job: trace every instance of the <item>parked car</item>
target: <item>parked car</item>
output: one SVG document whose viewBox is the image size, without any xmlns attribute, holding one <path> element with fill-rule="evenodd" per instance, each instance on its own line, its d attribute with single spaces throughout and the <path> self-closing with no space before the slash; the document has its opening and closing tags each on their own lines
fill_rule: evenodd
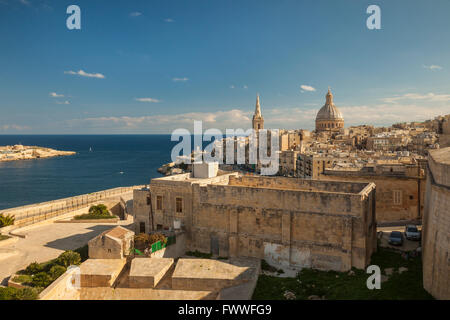
<svg viewBox="0 0 450 320">
<path fill-rule="evenodd" d="M 390 245 L 396 245 L 401 246 L 403 243 L 403 237 L 402 232 L 396 231 L 392 231 L 390 234 L 388 241 Z"/>
<path fill-rule="evenodd" d="M 409 225 L 405 226 L 405 235 L 406 239 L 411 240 L 420 240 L 421 238 L 421 233 L 417 228 L 415 225 Z"/>
</svg>

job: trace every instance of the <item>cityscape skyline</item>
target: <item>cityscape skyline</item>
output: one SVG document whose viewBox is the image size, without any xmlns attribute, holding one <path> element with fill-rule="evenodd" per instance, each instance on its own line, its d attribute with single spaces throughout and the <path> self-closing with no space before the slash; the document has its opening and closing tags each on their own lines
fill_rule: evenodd
<svg viewBox="0 0 450 320">
<path fill-rule="evenodd" d="M 0 122 L 0 134 L 59 134 L 170 133 L 177 128 L 191 128 L 194 120 L 202 120 L 205 128 L 249 127 L 257 93 L 261 94 L 261 108 L 268 128 L 313 129 L 315 115 L 324 103 L 326 91 L 329 85 L 335 96 L 335 102 L 345 117 L 347 126 L 363 124 L 386 126 L 397 122 L 426 120 L 450 112 L 449 72 L 447 63 L 450 59 L 449 22 L 445 17 L 450 3 L 437 0 L 432 7 L 418 1 L 378 2 L 381 9 L 381 30 L 367 30 L 366 22 L 368 1 L 330 3 L 325 1 L 309 2 L 287 1 L 282 4 L 259 6 L 256 1 L 198 2 L 194 5 L 179 1 L 149 3 L 137 1 L 111 5 L 81 1 L 76 2 L 81 9 L 81 30 L 68 30 L 65 25 L 67 4 L 50 1 L 13 1 L 1 0 L 0 5 L 0 28 L 4 49 L 0 55 L 0 89 L 2 118 Z"/>
</svg>

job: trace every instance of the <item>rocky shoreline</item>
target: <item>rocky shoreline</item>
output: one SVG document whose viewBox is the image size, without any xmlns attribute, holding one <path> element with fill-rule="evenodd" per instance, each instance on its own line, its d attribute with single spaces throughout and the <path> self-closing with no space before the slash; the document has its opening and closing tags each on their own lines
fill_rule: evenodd
<svg viewBox="0 0 450 320">
<path fill-rule="evenodd" d="M 76 152 L 70 151 L 62 151 L 44 147 L 34 146 L 15 145 L 13 146 L 0 146 L 0 162 L 35 159 L 48 158 L 60 156 L 68 156 L 76 154 Z"/>
</svg>

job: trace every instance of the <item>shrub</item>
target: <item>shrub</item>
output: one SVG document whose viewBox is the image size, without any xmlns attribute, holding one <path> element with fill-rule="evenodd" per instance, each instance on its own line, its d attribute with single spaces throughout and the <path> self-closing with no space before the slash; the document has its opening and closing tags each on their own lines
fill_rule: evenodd
<svg viewBox="0 0 450 320">
<path fill-rule="evenodd" d="M 83 262 L 87 260 L 89 256 L 88 255 L 88 244 L 84 245 L 84 246 L 74 250 L 76 252 L 80 254 L 81 258 L 81 262 Z"/>
<path fill-rule="evenodd" d="M 39 272 L 32 277 L 32 282 L 33 286 L 38 287 L 42 287 L 44 288 L 51 284 L 52 280 L 51 276 L 48 274 L 44 272 Z"/>
<path fill-rule="evenodd" d="M 35 288 L 29 288 L 19 289 L 11 287 L 0 287 L 0 300 L 35 300 L 37 299 L 39 294 L 39 290 Z"/>
<path fill-rule="evenodd" d="M 261 269 L 265 271 L 274 272 L 278 272 L 278 269 L 272 266 L 268 263 L 267 262 L 267 261 L 263 259 L 262 261 L 261 259 Z"/>
<path fill-rule="evenodd" d="M 103 204 L 99 204 L 97 205 L 91 206 L 89 209 L 89 214 L 94 215 L 110 215 L 110 213 L 106 206 Z"/>
<path fill-rule="evenodd" d="M 7 226 L 12 225 L 14 224 L 15 218 L 13 215 L 8 215 L 0 214 L 0 228 L 3 227 Z"/>
<path fill-rule="evenodd" d="M 71 265 L 79 265 L 81 262 L 81 257 L 79 253 L 70 250 L 61 254 L 56 260 L 56 261 L 58 264 L 67 268 L 68 267 Z"/>
<path fill-rule="evenodd" d="M 167 239 L 163 234 L 159 233 L 154 233 L 149 235 L 149 244 L 151 244 L 155 243 L 159 241 L 163 244 L 167 243 Z"/>
<path fill-rule="evenodd" d="M 60 276 L 66 272 L 66 267 L 59 265 L 53 265 L 49 271 L 49 274 L 51 278 L 53 281 L 60 277 Z"/>
<path fill-rule="evenodd" d="M 135 247 L 139 249 L 144 249 L 155 243 L 159 241 L 161 241 L 162 245 L 167 243 L 167 239 L 162 233 L 158 233 L 148 234 L 142 233 L 140 234 L 139 234 L 134 237 Z"/>
<path fill-rule="evenodd" d="M 20 283 L 26 285 L 31 285 L 32 283 L 32 276 L 30 275 L 18 275 L 11 279 L 15 282 Z"/>
<path fill-rule="evenodd" d="M 43 271 L 43 269 L 42 265 L 36 262 L 34 262 L 27 266 L 24 273 L 30 275 L 32 275 Z"/>
</svg>

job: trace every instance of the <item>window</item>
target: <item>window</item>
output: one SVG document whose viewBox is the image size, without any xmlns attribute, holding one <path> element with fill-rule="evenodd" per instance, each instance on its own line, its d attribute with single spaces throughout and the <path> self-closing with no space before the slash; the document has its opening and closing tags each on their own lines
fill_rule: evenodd
<svg viewBox="0 0 450 320">
<path fill-rule="evenodd" d="M 394 190 L 393 193 L 393 203 L 396 205 L 400 205 L 402 201 L 402 191 L 400 190 Z"/>
<path fill-rule="evenodd" d="M 176 211 L 177 213 L 181 213 L 183 212 L 182 207 L 182 198 L 178 198 L 177 196 L 176 201 Z"/>
<path fill-rule="evenodd" d="M 139 232 L 141 233 L 145 233 L 145 222 L 140 222 L 139 225 Z"/>
<path fill-rule="evenodd" d="M 148 196 L 146 200 L 147 200 L 147 205 L 150 205 L 151 201 L 150 196 Z"/>
<path fill-rule="evenodd" d="M 156 200 L 157 204 L 156 209 L 158 210 L 162 210 L 162 196 L 159 196 L 158 194 L 157 198 L 157 202 Z"/>
</svg>

